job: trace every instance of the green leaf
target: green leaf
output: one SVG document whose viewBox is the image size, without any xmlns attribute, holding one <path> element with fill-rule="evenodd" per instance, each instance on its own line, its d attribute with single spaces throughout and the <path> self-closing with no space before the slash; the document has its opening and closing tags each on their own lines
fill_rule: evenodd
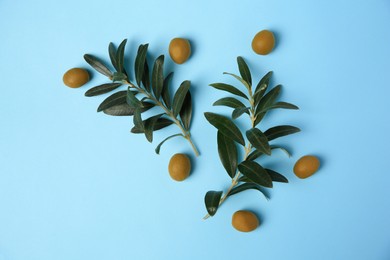
<svg viewBox="0 0 390 260">
<path fill-rule="evenodd" d="M 221 90 L 226 91 L 235 95 L 240 96 L 246 99 L 248 99 L 248 97 L 242 92 L 235 87 L 231 85 L 223 83 L 214 83 L 209 85 L 217 89 Z"/>
<path fill-rule="evenodd" d="M 140 45 L 138 49 L 137 55 L 135 61 L 135 66 L 134 64 L 136 83 L 137 81 L 138 86 L 140 86 L 141 81 L 143 78 L 143 76 L 145 68 L 145 63 L 147 54 L 148 44 L 144 44 L 146 45 Z"/>
<path fill-rule="evenodd" d="M 271 178 L 273 182 L 277 182 L 288 183 L 288 179 L 286 177 L 279 173 L 270 169 L 264 169 L 267 171 Z"/>
<path fill-rule="evenodd" d="M 228 118 L 221 115 L 209 112 L 204 113 L 204 114 L 206 118 L 209 122 L 211 124 L 218 129 L 221 133 L 244 146 L 245 146 L 245 142 L 243 137 L 242 134 L 237 126 L 229 119 Z"/>
<path fill-rule="evenodd" d="M 245 106 L 242 102 L 232 97 L 225 97 L 220 99 L 215 102 L 214 102 L 213 106 L 225 106 L 233 108 L 244 108 Z"/>
<path fill-rule="evenodd" d="M 223 74 L 229 75 L 235 78 L 243 84 L 248 90 L 250 89 L 250 85 L 243 79 L 239 76 L 232 73 L 224 72 Z"/>
<path fill-rule="evenodd" d="M 134 115 L 134 111 L 135 109 L 136 108 L 132 107 L 126 103 L 122 103 L 124 104 L 119 104 L 108 108 L 103 110 L 104 113 L 108 115 L 115 116 L 130 116 Z M 143 107 L 141 109 L 141 113 L 142 113 L 154 107 L 156 105 L 155 104 L 148 102 L 142 102 Z"/>
<path fill-rule="evenodd" d="M 167 76 L 164 80 L 163 88 L 162 93 L 162 98 L 167 108 L 170 109 L 171 107 L 171 99 L 170 95 L 169 86 L 171 80 L 173 76 L 173 72 L 172 72 L 167 75 Z"/>
<path fill-rule="evenodd" d="M 156 131 L 166 127 L 174 123 L 170 120 L 165 118 L 159 118 L 155 124 L 153 130 Z M 137 134 L 144 133 L 144 130 L 135 126 L 131 129 L 131 132 Z"/>
<path fill-rule="evenodd" d="M 161 142 L 160 143 L 156 148 L 155 151 L 158 155 L 160 152 L 161 146 L 168 140 L 175 137 L 180 136 L 184 137 L 183 135 L 179 133 L 180 134 L 175 134 L 170 136 L 166 138 Z"/>
<path fill-rule="evenodd" d="M 241 173 L 252 181 L 262 186 L 271 188 L 273 186 L 272 184 L 272 180 L 267 171 L 257 163 L 253 161 L 244 161 L 238 165 L 238 168 Z"/>
<path fill-rule="evenodd" d="M 277 108 L 286 109 L 291 109 L 295 110 L 299 109 L 298 107 L 292 104 L 285 102 L 278 102 L 262 109 L 259 113 L 266 112 L 272 109 L 279 109 Z"/>
<path fill-rule="evenodd" d="M 244 108 L 237 108 L 233 110 L 232 114 L 232 118 L 235 119 L 239 118 L 239 117 L 245 113 L 249 114 L 249 109 L 251 108 L 247 107 L 242 107 Z"/>
<path fill-rule="evenodd" d="M 205 196 L 205 203 L 207 211 L 210 216 L 214 216 L 216 213 L 218 209 L 220 200 L 222 196 L 223 192 L 221 191 L 208 191 Z"/>
<path fill-rule="evenodd" d="M 102 63 L 99 59 L 94 56 L 89 54 L 85 54 L 84 57 L 85 61 L 97 71 L 106 76 L 110 78 L 112 77 L 112 73 L 107 67 L 107 66 Z"/>
<path fill-rule="evenodd" d="M 264 92 L 263 93 L 263 95 L 266 91 L 268 86 L 269 86 L 270 78 L 272 77 L 273 73 L 272 71 L 269 71 L 259 82 L 255 90 L 255 94 L 256 93 L 260 91 Z M 265 87 L 263 86 L 264 84 L 265 86 Z"/>
<path fill-rule="evenodd" d="M 247 131 L 246 130 L 246 135 L 251 144 L 258 150 L 268 155 L 271 155 L 271 151 L 268 140 L 266 135 L 257 128 L 253 128 Z"/>
<path fill-rule="evenodd" d="M 122 81 L 126 79 L 127 78 L 126 74 L 125 74 L 121 72 L 114 72 L 112 79 L 114 81 Z"/>
<path fill-rule="evenodd" d="M 104 94 L 116 89 L 123 84 L 121 83 L 106 83 L 108 84 L 103 84 L 92 88 L 88 90 L 85 94 L 85 96 L 90 97 L 99 95 Z"/>
<path fill-rule="evenodd" d="M 114 67 L 117 71 L 119 71 L 116 58 L 116 49 L 113 43 L 111 42 L 110 41 L 109 47 L 108 49 L 111 62 Z"/>
<path fill-rule="evenodd" d="M 259 90 L 260 91 L 255 92 L 253 96 L 254 104 L 255 108 L 258 105 L 266 90 L 268 86 L 269 85 L 263 84 L 262 84 Z"/>
<path fill-rule="evenodd" d="M 278 97 L 280 93 L 281 87 L 281 85 L 277 85 L 277 86 L 270 90 L 260 101 L 256 109 L 255 113 L 256 115 L 262 113 L 263 109 L 270 106 L 274 104 L 275 101 Z"/>
<path fill-rule="evenodd" d="M 157 100 L 159 100 L 163 88 L 164 80 L 163 71 L 164 59 L 164 55 L 160 55 L 155 61 L 153 68 L 152 75 L 152 88 L 154 93 Z"/>
<path fill-rule="evenodd" d="M 149 66 L 147 60 L 145 60 L 144 67 L 144 72 L 142 76 L 142 80 L 141 81 L 145 89 L 149 92 L 150 90 L 150 83 Z"/>
<path fill-rule="evenodd" d="M 237 148 L 235 142 L 231 139 L 222 134 L 219 130 L 217 133 L 217 135 L 218 151 L 220 159 L 226 171 L 232 179 L 236 175 L 237 169 L 238 159 L 238 155 Z"/>
<path fill-rule="evenodd" d="M 151 117 L 145 120 L 144 121 L 144 131 L 146 139 L 150 142 L 154 141 L 153 140 L 153 136 L 154 126 L 159 118 L 165 114 L 163 113 Z"/>
<path fill-rule="evenodd" d="M 141 113 L 141 109 L 138 107 L 136 107 L 134 111 L 133 121 L 134 125 L 135 128 L 139 129 L 144 132 L 144 122 L 142 120 Z"/>
<path fill-rule="evenodd" d="M 280 137 L 300 132 L 300 129 L 296 127 L 288 125 L 283 125 L 279 126 L 273 127 L 265 131 L 264 133 L 267 137 L 269 141 L 273 140 Z"/>
<path fill-rule="evenodd" d="M 188 91 L 186 96 L 182 107 L 180 111 L 180 117 L 184 127 L 187 131 L 189 131 L 191 123 L 192 115 L 192 102 L 191 95 L 190 91 Z"/>
<path fill-rule="evenodd" d="M 246 160 L 250 160 L 252 161 L 258 158 L 264 154 L 263 152 L 258 150 L 254 150 L 246 159 Z M 282 147 L 278 146 L 274 146 L 272 145 L 270 146 L 271 150 L 279 149 L 286 153 L 289 156 L 287 157 L 291 157 L 291 156 L 290 152 L 286 149 Z"/>
<path fill-rule="evenodd" d="M 254 126 L 257 126 L 259 124 L 266 114 L 266 112 L 264 112 L 256 114 L 256 118 L 254 124 Z"/>
<path fill-rule="evenodd" d="M 126 102 L 132 107 L 137 108 L 142 108 L 142 106 L 143 106 L 141 101 L 136 98 L 134 94 L 130 89 L 132 88 L 128 87 L 127 96 Z"/>
<path fill-rule="evenodd" d="M 243 58 L 239 56 L 238 58 L 237 56 L 237 61 L 240 73 L 241 76 L 243 80 L 245 80 L 248 84 L 250 87 L 252 84 L 251 74 L 249 68 L 247 64 Z"/>
<path fill-rule="evenodd" d="M 262 194 L 263 194 L 266 199 L 269 200 L 269 198 L 263 190 L 261 186 L 255 183 L 251 182 L 247 183 L 245 183 L 235 187 L 229 192 L 228 196 L 232 196 L 233 195 L 249 189 L 253 189 L 257 190 Z"/>
<path fill-rule="evenodd" d="M 111 95 L 104 100 L 99 106 L 97 110 L 97 112 L 103 111 L 104 110 L 116 105 L 126 103 L 127 93 L 126 89 L 125 91 L 119 91 Z M 135 95 L 139 92 L 134 92 L 131 93 L 134 95 Z"/>
<path fill-rule="evenodd" d="M 124 72 L 124 54 L 125 46 L 127 42 L 127 39 L 124 39 L 120 44 L 117 50 L 116 55 L 117 67 L 118 72 Z"/>
<path fill-rule="evenodd" d="M 186 81 L 188 80 L 182 82 L 182 83 L 176 92 L 173 99 L 173 106 L 172 104 L 173 115 L 176 117 L 180 112 L 186 97 L 188 90 L 189 92 L 190 85 L 190 81 Z"/>
</svg>

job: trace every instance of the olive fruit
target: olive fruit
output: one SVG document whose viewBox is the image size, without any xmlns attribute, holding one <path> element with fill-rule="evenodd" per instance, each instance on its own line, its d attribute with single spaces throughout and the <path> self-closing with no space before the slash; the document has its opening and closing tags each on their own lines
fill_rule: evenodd
<svg viewBox="0 0 390 260">
<path fill-rule="evenodd" d="M 178 64 L 182 64 L 186 61 L 187 61 L 191 54 L 191 48 L 190 44 L 188 40 L 183 38 L 175 38 L 173 39 L 172 39 L 169 45 L 169 52 L 170 56 L 174 62 Z"/>
<path fill-rule="evenodd" d="M 69 70 L 63 75 L 63 81 L 65 85 L 72 88 L 76 88 L 80 87 L 89 81 L 89 75 L 87 71 L 87 70 L 80 68 L 73 68 Z"/>
<path fill-rule="evenodd" d="M 252 48 L 255 53 L 262 55 L 266 55 L 270 53 L 273 49 L 275 45 L 275 39 L 274 35 L 271 31 L 267 30 L 262 30 L 256 34 L 252 41 Z"/>
<path fill-rule="evenodd" d="M 244 210 L 239 210 L 234 213 L 232 217 L 232 226 L 237 230 L 243 232 L 250 232 L 256 229 L 259 225 L 259 221 L 257 217 L 253 212 Z"/>
<path fill-rule="evenodd" d="M 307 155 L 302 157 L 295 163 L 294 168 L 293 170 L 296 176 L 302 179 L 307 178 L 314 174 L 318 169 L 320 165 L 320 162 L 318 158 L 314 156 L 310 155 Z"/>
<path fill-rule="evenodd" d="M 178 153 L 178 154 L 173 155 L 169 163 L 168 170 L 171 177 L 173 179 L 177 181 L 182 181 L 186 179 L 189 175 L 191 170 L 191 164 L 190 159 L 186 156 L 188 155 Z"/>
</svg>

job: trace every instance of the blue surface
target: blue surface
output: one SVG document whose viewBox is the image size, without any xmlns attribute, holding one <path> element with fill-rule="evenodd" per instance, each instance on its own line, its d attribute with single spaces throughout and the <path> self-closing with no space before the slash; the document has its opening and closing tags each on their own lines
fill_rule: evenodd
<svg viewBox="0 0 390 260">
<path fill-rule="evenodd" d="M 1 84 L 0 104 L 0 260 L 93 259 L 383 259 L 390 259 L 390 180 L 388 161 L 389 134 L 390 2 L 386 0 L 317 2 L 311 1 L 186 1 L 44 1 L 1 0 L 0 5 L 0 66 Z M 178 139 L 165 144 L 159 157 L 154 152 L 155 143 L 148 144 L 143 136 L 130 134 L 132 119 L 110 117 L 95 112 L 103 97 L 86 98 L 83 93 L 90 87 L 103 82 L 104 77 L 94 72 L 92 82 L 80 89 L 69 89 L 62 84 L 62 74 L 71 67 L 88 67 L 81 57 L 85 53 L 91 53 L 107 59 L 107 46 L 110 40 L 118 44 L 124 38 L 130 39 L 125 54 L 132 59 L 139 44 L 149 42 L 152 55 L 166 54 L 170 39 L 179 36 L 191 39 L 194 51 L 190 60 L 182 66 L 175 65 L 168 59 L 167 68 L 175 71 L 174 86 L 186 79 L 192 80 L 195 106 L 192 134 L 202 154 L 195 160 L 187 143 Z M 205 213 L 203 198 L 206 191 L 224 189 L 229 186 L 229 180 L 220 163 L 216 148 L 216 130 L 202 117 L 205 111 L 221 112 L 228 111 L 210 105 L 225 94 L 210 88 L 207 84 L 218 81 L 233 82 L 221 72 L 237 72 L 235 60 L 238 55 L 245 57 L 257 79 L 269 70 L 275 71 L 274 82 L 284 85 L 282 99 L 299 105 L 300 111 L 276 111 L 264 121 L 265 126 L 277 124 L 293 124 L 301 127 L 302 133 L 279 140 L 293 151 L 293 157 L 289 159 L 278 151 L 267 163 L 287 175 L 291 184 L 277 184 L 270 192 L 271 200 L 267 202 L 254 190 L 229 198 L 213 219 L 201 221 Z M 185 152 L 192 156 L 194 167 L 191 177 L 183 183 L 172 182 L 166 170 L 169 159 L 175 152 Z M 255 232 L 244 234 L 235 231 L 230 224 L 232 212 L 248 208 L 259 215 L 263 224 Z M 317 175 L 301 181 L 291 173 L 294 162 L 304 154 L 317 154 L 323 164 Z M 277 37 L 277 48 L 269 56 L 258 56 L 251 51 L 250 43 L 256 32 L 267 28 L 273 30 Z M 175 131 L 173 127 L 156 134 L 157 141 Z"/>
</svg>

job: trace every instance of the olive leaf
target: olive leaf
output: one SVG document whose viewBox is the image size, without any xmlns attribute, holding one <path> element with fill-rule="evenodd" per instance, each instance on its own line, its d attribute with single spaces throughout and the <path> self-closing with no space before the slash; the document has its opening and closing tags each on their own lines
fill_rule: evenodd
<svg viewBox="0 0 390 260">
<path fill-rule="evenodd" d="M 245 145 L 245 141 L 238 127 L 229 119 L 228 118 L 221 115 L 209 112 L 204 113 L 204 114 L 206 118 L 209 122 L 211 124 L 215 127 L 223 134 L 227 137 L 230 138 L 235 141 L 244 146 Z"/>
<path fill-rule="evenodd" d="M 277 182 L 288 183 L 288 179 L 281 174 L 273 170 L 269 169 L 266 168 L 265 170 L 267 171 L 273 182 Z"/>
<path fill-rule="evenodd" d="M 237 170 L 238 158 L 238 154 L 235 142 L 231 139 L 222 134 L 219 130 L 217 133 L 217 135 L 218 151 L 220 159 L 226 171 L 232 179 L 236 174 Z"/>
<path fill-rule="evenodd" d="M 243 92 L 239 90 L 235 87 L 231 85 L 223 83 L 214 83 L 209 85 L 217 89 L 221 90 L 226 91 L 232 94 L 243 97 L 243 98 L 248 99 L 248 98 Z"/>
<path fill-rule="evenodd" d="M 134 111 L 135 109 L 136 108 L 132 107 L 126 103 L 122 103 L 122 104 L 115 105 L 105 109 L 103 111 L 105 114 L 115 116 L 130 116 L 134 115 Z M 142 104 L 141 113 L 142 113 L 154 107 L 156 105 L 155 104 L 148 102 L 142 102 Z"/>
<path fill-rule="evenodd" d="M 179 133 L 180 134 L 175 134 L 170 136 L 166 138 L 161 142 L 158 145 L 155 150 L 155 151 L 158 155 L 160 152 L 161 146 L 168 140 L 172 138 L 180 136 L 184 137 L 183 135 Z"/>
<path fill-rule="evenodd" d="M 269 199 L 269 198 L 266 194 L 264 190 L 263 190 L 261 186 L 255 183 L 249 182 L 251 183 L 244 183 L 240 185 L 235 187 L 229 192 L 228 196 L 232 196 L 233 195 L 249 189 L 253 189 L 258 190 L 268 201 Z"/>
<path fill-rule="evenodd" d="M 257 162 L 251 161 L 243 161 L 238 165 L 238 169 L 239 169 L 241 173 L 253 182 L 265 187 L 272 188 L 272 180 L 267 171 L 261 166 Z"/>
<path fill-rule="evenodd" d="M 173 99 L 172 111 L 174 116 L 176 117 L 180 112 L 181 110 L 187 94 L 190 88 L 190 81 L 187 81 L 187 80 L 183 82 L 182 83 L 176 92 Z"/>
<path fill-rule="evenodd" d="M 190 128 L 192 116 L 192 100 L 190 91 L 188 91 L 184 100 L 184 102 L 180 111 L 180 117 L 183 123 L 184 128 L 187 130 L 191 129 Z"/>
<path fill-rule="evenodd" d="M 229 75 L 233 77 L 242 83 L 246 88 L 247 89 L 249 90 L 250 89 L 250 85 L 245 80 L 239 76 L 232 73 L 224 72 L 223 74 Z"/>
<path fill-rule="evenodd" d="M 94 56 L 89 54 L 85 54 L 84 57 L 85 61 L 90 65 L 97 71 L 106 76 L 110 78 L 113 76 L 111 71 L 107 68 L 107 66 L 103 64 L 104 63 Z"/>
<path fill-rule="evenodd" d="M 114 68 L 118 71 L 120 71 L 117 64 L 116 51 L 116 49 L 113 43 L 111 42 L 110 41 L 108 49 L 109 53 L 109 56 L 112 64 Z"/>
<path fill-rule="evenodd" d="M 282 85 L 277 85 L 277 86 L 270 90 L 260 101 L 256 109 L 255 113 L 256 115 L 262 113 L 262 110 L 267 107 L 272 105 L 280 94 L 281 86 Z"/>
<path fill-rule="evenodd" d="M 257 128 L 252 128 L 246 132 L 246 135 L 248 139 L 252 145 L 254 147 L 259 151 L 264 153 L 268 155 L 271 155 L 271 149 L 266 135 Z"/>
<path fill-rule="evenodd" d="M 270 80 L 274 72 L 270 71 L 264 76 L 263 76 L 257 85 L 255 91 L 255 93 L 262 92 L 264 94 L 266 91 L 269 85 Z M 260 99 L 262 96 L 263 95 L 260 95 Z"/>
<path fill-rule="evenodd" d="M 164 81 L 163 71 L 164 59 L 164 55 L 160 55 L 156 60 L 153 67 L 152 76 L 152 88 L 155 96 L 158 101 L 162 93 Z"/>
<path fill-rule="evenodd" d="M 214 216 L 216 213 L 218 209 L 220 200 L 223 193 L 222 191 L 208 191 L 205 196 L 205 203 L 207 211 L 210 216 Z"/>
<path fill-rule="evenodd" d="M 235 109 L 240 108 L 245 108 L 245 105 L 240 101 L 232 97 L 224 97 L 226 98 L 222 98 L 213 103 L 213 106 L 225 106 L 230 107 Z M 245 112 L 249 114 L 249 112 L 247 111 Z"/>
<path fill-rule="evenodd" d="M 112 91 L 116 89 L 122 85 L 122 83 L 105 83 L 107 84 L 102 84 L 98 86 L 92 88 L 88 90 L 85 94 L 85 96 L 90 97 L 99 95 L 107 93 Z"/>
<path fill-rule="evenodd" d="M 145 60 L 144 65 L 144 70 L 143 72 L 141 81 L 144 87 L 147 91 L 150 91 L 150 83 L 149 66 L 147 60 Z"/>
<path fill-rule="evenodd" d="M 249 111 L 250 107 L 240 107 L 242 108 L 237 108 L 233 110 L 232 115 L 232 119 L 236 119 L 238 118 L 245 113 L 249 114 Z"/>
<path fill-rule="evenodd" d="M 162 93 L 162 98 L 166 106 L 170 109 L 171 107 L 171 103 L 169 87 L 170 82 L 173 76 L 173 72 L 172 72 L 168 74 L 164 80 L 163 88 Z"/>
<path fill-rule="evenodd" d="M 126 101 L 131 107 L 138 108 L 142 108 L 143 106 L 142 102 L 136 98 L 133 92 L 132 92 L 130 87 L 129 87 L 127 92 Z"/>
<path fill-rule="evenodd" d="M 165 114 L 163 113 L 156 115 L 149 118 L 145 120 L 143 124 L 144 126 L 144 131 L 146 139 L 150 142 L 154 141 L 153 140 L 153 135 L 154 127 L 156 123 L 159 118 Z"/>
<path fill-rule="evenodd" d="M 127 95 L 128 95 L 128 91 L 120 91 L 111 95 L 104 100 L 99 106 L 97 110 L 97 112 L 100 112 L 113 106 L 121 104 L 126 103 Z M 139 92 L 134 91 L 130 91 L 133 96 L 134 96 Z"/>
<path fill-rule="evenodd" d="M 238 58 L 237 56 L 237 61 L 239 69 L 240 74 L 243 80 L 245 80 L 248 84 L 250 87 L 252 84 L 252 80 L 250 71 L 248 66 L 243 58 L 239 56 Z"/>
<path fill-rule="evenodd" d="M 117 71 L 120 72 L 125 72 L 124 67 L 124 54 L 125 46 L 127 42 L 127 39 L 124 39 L 120 44 L 116 52 L 116 59 Z"/>
<path fill-rule="evenodd" d="M 256 149 L 253 152 L 248 155 L 247 160 L 251 160 L 252 161 L 258 158 L 265 153 L 261 151 L 260 151 Z M 270 148 L 272 150 L 279 149 L 286 153 L 288 157 L 291 157 L 291 153 L 285 148 L 279 146 L 271 145 Z"/>
<path fill-rule="evenodd" d="M 263 133 L 267 136 L 267 137 L 269 141 L 273 140 L 280 137 L 300 132 L 300 129 L 296 127 L 288 125 L 280 125 L 282 126 L 277 126 L 270 128 Z"/>
<path fill-rule="evenodd" d="M 156 131 L 164 128 L 173 124 L 174 123 L 170 120 L 166 118 L 159 118 L 154 125 L 153 130 L 154 131 Z M 135 134 L 139 134 L 144 133 L 144 131 L 143 127 L 140 128 L 136 126 L 134 126 L 131 130 L 131 132 Z M 145 125 L 144 124 L 144 121 L 143 123 L 141 126 Z"/>
<path fill-rule="evenodd" d="M 143 78 L 144 71 L 145 67 L 146 56 L 147 54 L 148 44 L 144 44 L 139 46 L 137 54 L 135 61 L 134 70 L 135 68 L 135 75 L 136 81 L 138 86 L 140 86 L 141 81 Z"/>
</svg>

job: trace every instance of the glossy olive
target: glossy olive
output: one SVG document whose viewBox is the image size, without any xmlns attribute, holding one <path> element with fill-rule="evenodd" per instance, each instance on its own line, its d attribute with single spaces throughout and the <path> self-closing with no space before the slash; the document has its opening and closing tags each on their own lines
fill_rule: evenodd
<svg viewBox="0 0 390 260">
<path fill-rule="evenodd" d="M 63 75 L 63 81 L 65 85 L 72 88 L 76 88 L 80 87 L 89 81 L 89 76 L 88 72 L 84 69 L 80 68 L 73 68 L 69 70 Z"/>
<path fill-rule="evenodd" d="M 170 56 L 175 63 L 180 64 L 185 63 L 183 62 L 187 61 L 191 54 L 191 48 L 190 44 L 188 40 L 183 38 L 175 38 L 173 39 L 172 39 L 169 45 L 169 52 Z"/>
<path fill-rule="evenodd" d="M 274 35 L 271 31 L 267 30 L 262 30 L 256 34 L 252 41 L 252 48 L 255 53 L 262 55 L 266 55 L 270 53 L 273 49 L 275 45 L 275 39 Z"/>
<path fill-rule="evenodd" d="M 318 169 L 320 165 L 320 163 L 319 159 L 315 156 L 310 155 L 306 155 L 306 156 L 301 157 L 296 163 L 293 170 L 296 176 L 302 179 L 307 178 L 313 175 Z"/>
<path fill-rule="evenodd" d="M 237 230 L 243 232 L 250 232 L 256 229 L 259 225 L 259 221 L 257 217 L 253 212 L 244 210 L 240 210 L 235 212 L 232 217 L 232 226 Z"/>
<path fill-rule="evenodd" d="M 186 179 L 189 175 L 191 170 L 191 163 L 189 158 L 184 154 L 174 154 L 170 160 L 168 168 L 169 173 L 172 179 L 176 180 L 177 181 L 182 181 Z"/>
</svg>

